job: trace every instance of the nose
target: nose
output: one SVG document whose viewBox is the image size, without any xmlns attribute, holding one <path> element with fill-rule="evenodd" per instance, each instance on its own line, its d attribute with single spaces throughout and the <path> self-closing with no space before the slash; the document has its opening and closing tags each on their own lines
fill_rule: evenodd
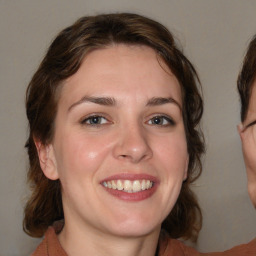
<svg viewBox="0 0 256 256">
<path fill-rule="evenodd" d="M 117 141 L 113 151 L 115 159 L 116 158 L 123 161 L 129 161 L 133 163 L 139 163 L 140 161 L 144 161 L 149 159 L 153 156 L 153 152 L 149 144 L 149 140 L 148 136 L 143 128 L 138 125 L 134 126 L 134 124 L 131 128 L 131 126 L 127 126 L 122 129 L 119 130 Z"/>
</svg>

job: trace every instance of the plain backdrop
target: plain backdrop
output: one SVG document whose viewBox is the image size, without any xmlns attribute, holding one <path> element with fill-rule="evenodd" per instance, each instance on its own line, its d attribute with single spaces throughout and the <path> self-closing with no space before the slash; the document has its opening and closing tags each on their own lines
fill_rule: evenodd
<svg viewBox="0 0 256 256">
<path fill-rule="evenodd" d="M 256 234 L 256 212 L 253 208 L 247 195 L 246 176 L 242 156 L 239 137 L 236 130 L 236 126 L 239 122 L 239 101 L 236 89 L 236 80 L 246 48 L 250 39 L 256 32 L 256 0 L 250 0 L 105 0 L 43 0 L 0 0 L 0 171 L 0 256 L 21 256 L 28 255 L 36 246 L 40 240 L 31 238 L 23 233 L 22 228 L 23 208 L 27 191 L 25 179 L 28 162 L 24 145 L 27 134 L 27 126 L 25 114 L 24 101 L 25 90 L 28 83 L 53 38 L 60 30 L 74 22 L 78 18 L 85 15 L 91 15 L 108 12 L 133 12 L 153 18 L 167 26 L 179 40 L 187 56 L 196 67 L 199 73 L 204 91 L 205 109 L 203 124 L 207 145 L 207 153 L 204 159 L 204 168 L 202 176 L 196 183 L 194 187 L 202 207 L 204 218 L 204 224 L 196 248 L 204 252 L 228 249 L 237 244 L 250 241 Z"/>
</svg>

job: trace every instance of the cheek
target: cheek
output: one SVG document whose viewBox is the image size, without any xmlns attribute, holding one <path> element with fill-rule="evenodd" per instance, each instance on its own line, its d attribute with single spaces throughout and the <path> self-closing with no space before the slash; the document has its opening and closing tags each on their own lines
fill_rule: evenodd
<svg viewBox="0 0 256 256">
<path fill-rule="evenodd" d="M 58 146 L 57 150 L 57 162 L 58 170 L 60 173 L 60 177 L 72 175 L 72 179 L 76 173 L 78 175 L 83 174 L 92 174 L 99 169 L 100 166 L 104 161 L 109 152 L 109 147 L 103 145 L 108 145 L 102 137 L 100 141 L 98 137 L 92 136 L 86 136 L 82 134 L 72 135 L 67 134 Z"/>
<path fill-rule="evenodd" d="M 182 132 L 178 134 L 176 133 L 175 135 L 161 140 L 158 144 L 157 142 L 154 148 L 155 148 L 155 153 L 157 154 L 159 161 L 164 169 L 166 170 L 168 176 L 169 175 L 175 175 L 178 179 L 179 177 L 183 178 L 184 174 L 187 170 L 188 159 L 187 144 L 185 136 Z"/>
<path fill-rule="evenodd" d="M 158 159 L 158 163 L 160 168 L 160 175 L 162 176 L 162 180 L 168 185 L 168 189 L 172 190 L 176 188 L 177 190 L 181 186 L 183 181 L 187 178 L 188 156 L 186 139 L 183 133 L 176 133 L 176 134 L 167 138 L 159 143 L 155 150 Z"/>
</svg>

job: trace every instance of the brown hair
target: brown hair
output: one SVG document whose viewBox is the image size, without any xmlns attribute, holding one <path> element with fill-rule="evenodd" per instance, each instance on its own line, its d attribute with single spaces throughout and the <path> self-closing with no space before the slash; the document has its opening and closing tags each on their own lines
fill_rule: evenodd
<svg viewBox="0 0 256 256">
<path fill-rule="evenodd" d="M 247 115 L 252 88 L 254 82 L 256 77 L 256 34 L 251 41 L 249 45 L 245 56 L 244 59 L 242 68 L 238 77 L 237 84 L 238 91 L 240 96 L 241 106 L 241 121 L 243 122 L 245 119 Z"/>
<path fill-rule="evenodd" d="M 195 196 L 189 186 L 201 173 L 201 164 L 200 157 L 204 150 L 204 141 L 199 125 L 203 110 L 199 78 L 193 66 L 178 48 L 171 33 L 162 25 L 157 22 L 139 15 L 123 13 L 85 17 L 81 18 L 71 26 L 65 29 L 58 35 L 49 48 L 47 53 L 27 88 L 26 101 L 27 117 L 29 121 L 30 134 L 26 144 L 28 151 L 30 163 L 30 168 L 28 172 L 28 181 L 31 185 L 32 194 L 26 205 L 23 227 L 26 233 L 35 237 L 41 237 L 49 225 L 55 221 L 64 218 L 62 205 L 60 184 L 59 180 L 53 181 L 46 178 L 41 170 L 33 137 L 45 145 L 51 141 L 54 131 L 54 122 L 57 109 L 58 99 L 56 91 L 62 81 L 76 73 L 80 66 L 82 61 L 87 53 L 95 49 L 103 48 L 109 45 L 121 43 L 126 44 L 145 45 L 151 47 L 167 64 L 180 82 L 183 100 L 183 116 L 189 155 L 188 178 L 183 184 L 180 195 L 173 209 L 161 226 L 174 238 L 196 238 L 201 226 L 202 218 L 201 211 Z"/>
</svg>

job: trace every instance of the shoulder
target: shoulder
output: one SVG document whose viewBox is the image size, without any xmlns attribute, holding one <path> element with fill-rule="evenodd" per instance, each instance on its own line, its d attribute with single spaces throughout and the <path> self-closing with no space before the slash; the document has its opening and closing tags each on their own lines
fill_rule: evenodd
<svg viewBox="0 0 256 256">
<path fill-rule="evenodd" d="M 242 244 L 234 247 L 226 251 L 222 252 L 208 253 L 203 253 L 199 255 L 212 256 L 255 256 L 256 254 L 256 238 L 250 242 L 246 244 Z"/>
<path fill-rule="evenodd" d="M 47 250 L 47 239 L 48 233 L 51 231 L 48 231 L 52 228 L 48 228 L 47 233 L 46 231 L 45 236 L 43 240 L 38 246 L 35 251 L 30 255 L 32 256 L 46 256 L 48 255 Z"/>
<path fill-rule="evenodd" d="M 51 227 L 49 227 L 45 234 L 45 236 L 43 240 L 39 245 L 35 251 L 33 252 L 31 256 L 67 256 L 67 255 L 61 246 L 57 237 L 55 228 Z"/>
<path fill-rule="evenodd" d="M 256 238 L 254 239 L 250 242 L 246 244 L 241 244 L 223 252 L 200 253 L 193 248 L 185 245 L 181 242 L 181 241 L 173 239 L 170 238 L 165 235 L 164 240 L 162 237 L 160 244 L 160 256 L 255 256 L 256 254 Z"/>
<path fill-rule="evenodd" d="M 200 255 L 194 248 L 187 246 L 180 241 L 175 239 L 170 238 L 166 233 L 162 233 L 160 237 L 160 243 L 159 241 L 160 249 L 159 255 L 162 256 L 198 256 Z"/>
</svg>

